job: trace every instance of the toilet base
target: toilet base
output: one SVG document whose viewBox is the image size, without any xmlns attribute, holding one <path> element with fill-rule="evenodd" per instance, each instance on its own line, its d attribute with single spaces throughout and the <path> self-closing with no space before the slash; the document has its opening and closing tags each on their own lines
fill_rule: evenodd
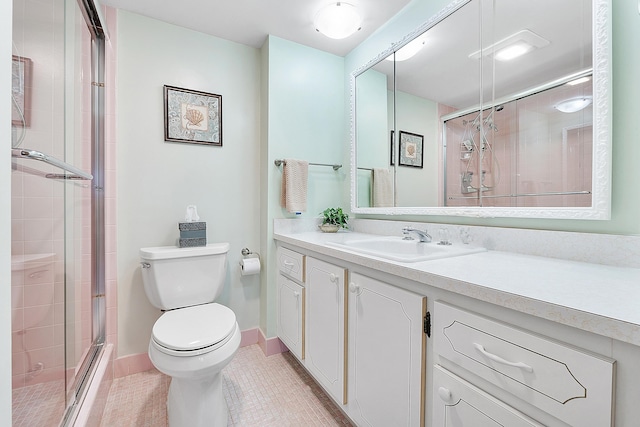
<svg viewBox="0 0 640 427">
<path fill-rule="evenodd" d="M 221 347 L 208 353 L 192 356 L 177 356 L 169 355 L 159 350 L 153 339 L 150 341 L 149 354 L 151 361 L 158 370 L 171 377 L 171 382 L 167 399 L 167 408 L 169 427 L 227 427 L 228 412 L 223 391 L 223 381 L 222 370 L 230 363 L 239 347 L 242 335 L 236 323 L 235 330 L 228 342 Z"/>
<path fill-rule="evenodd" d="M 226 427 L 228 420 L 228 411 L 222 388 L 223 376 L 218 372 L 213 378 L 209 378 L 205 381 L 183 380 L 179 378 L 172 378 L 167 399 L 167 409 L 169 426 L 174 427 L 186 426 L 193 427 Z"/>
</svg>

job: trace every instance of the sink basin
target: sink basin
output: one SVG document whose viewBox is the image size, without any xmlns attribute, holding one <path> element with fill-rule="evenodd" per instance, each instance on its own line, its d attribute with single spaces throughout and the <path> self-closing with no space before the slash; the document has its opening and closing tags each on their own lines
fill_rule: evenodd
<svg viewBox="0 0 640 427">
<path fill-rule="evenodd" d="M 464 255 L 486 251 L 486 249 L 481 247 L 472 247 L 465 245 L 439 245 L 435 242 L 429 243 L 423 243 L 416 240 L 404 240 L 399 237 L 379 237 L 379 238 L 347 240 L 343 242 L 327 242 L 327 245 L 340 248 L 401 262 L 410 263 Z"/>
</svg>

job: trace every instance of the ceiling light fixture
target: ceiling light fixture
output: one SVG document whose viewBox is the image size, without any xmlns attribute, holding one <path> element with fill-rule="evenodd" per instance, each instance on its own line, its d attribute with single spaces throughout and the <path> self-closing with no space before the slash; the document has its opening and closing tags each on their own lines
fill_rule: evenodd
<svg viewBox="0 0 640 427">
<path fill-rule="evenodd" d="M 588 96 L 584 97 L 576 98 L 566 100 L 556 105 L 555 108 L 559 111 L 565 113 L 572 113 L 577 112 L 587 107 L 592 103 L 592 97 Z"/>
<path fill-rule="evenodd" d="M 424 46 L 427 40 L 426 33 L 421 36 L 413 40 L 392 54 L 385 58 L 387 60 L 399 62 L 400 61 L 404 61 L 416 55 Z"/>
<path fill-rule="evenodd" d="M 550 42 L 529 30 L 525 29 L 517 32 L 483 49 L 476 51 L 468 56 L 472 59 L 479 59 L 486 56 L 494 55 L 494 58 L 499 61 L 508 61 L 514 59 L 538 48 L 544 47 L 550 44 Z"/>
<path fill-rule="evenodd" d="M 355 7 L 349 3 L 341 2 L 337 2 L 328 5 L 319 10 L 314 19 L 314 24 L 317 31 L 332 39 L 342 39 L 351 35 L 360 30 L 362 20 Z"/>
</svg>

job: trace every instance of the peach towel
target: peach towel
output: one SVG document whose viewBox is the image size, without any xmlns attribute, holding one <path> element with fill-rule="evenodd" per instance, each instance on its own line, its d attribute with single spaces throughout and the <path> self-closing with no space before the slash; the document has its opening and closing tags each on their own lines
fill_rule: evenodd
<svg viewBox="0 0 640 427">
<path fill-rule="evenodd" d="M 292 159 L 285 159 L 283 166 L 283 170 L 280 205 L 290 213 L 296 213 L 305 212 L 307 207 L 307 192 L 308 170 L 308 161 Z"/>
</svg>

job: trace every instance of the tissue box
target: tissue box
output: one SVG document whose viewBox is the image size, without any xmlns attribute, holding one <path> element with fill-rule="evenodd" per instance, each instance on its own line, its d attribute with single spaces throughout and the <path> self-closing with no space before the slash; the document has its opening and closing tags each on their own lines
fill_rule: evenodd
<svg viewBox="0 0 640 427">
<path fill-rule="evenodd" d="M 206 231 L 206 222 L 199 221 L 201 222 L 180 222 L 178 223 L 178 227 L 181 232 L 186 231 Z"/>
<path fill-rule="evenodd" d="M 206 222 L 178 222 L 178 228 L 180 232 L 179 247 L 191 247 L 206 246 Z"/>
<path fill-rule="evenodd" d="M 206 237 L 202 238 L 180 238 L 179 241 L 179 246 L 180 248 L 191 247 L 199 247 L 206 246 Z"/>
</svg>

